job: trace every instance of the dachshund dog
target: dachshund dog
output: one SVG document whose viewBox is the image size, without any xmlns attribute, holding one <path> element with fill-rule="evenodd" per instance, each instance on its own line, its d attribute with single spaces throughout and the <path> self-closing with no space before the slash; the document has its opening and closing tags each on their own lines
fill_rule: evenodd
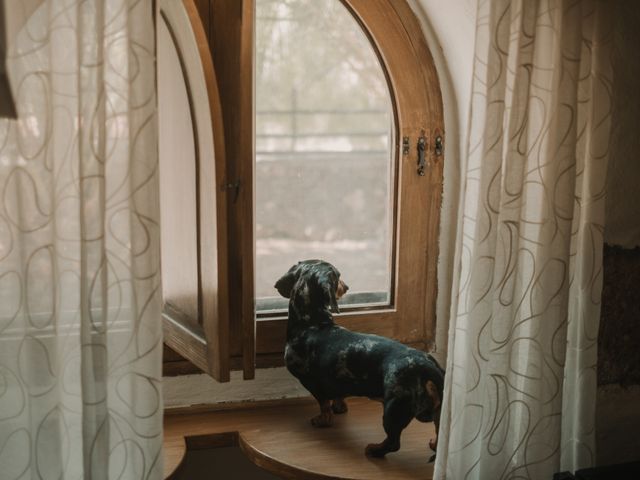
<svg viewBox="0 0 640 480">
<path fill-rule="evenodd" d="M 388 453 L 399 450 L 401 433 L 414 417 L 423 422 L 435 421 L 436 437 L 428 443 L 435 452 L 444 380 L 444 372 L 432 356 L 384 337 L 353 332 L 334 323 L 332 311 L 339 313 L 337 301 L 349 288 L 341 279 L 339 271 L 330 263 L 319 260 L 306 260 L 295 265 L 275 283 L 275 287 L 282 296 L 289 299 L 289 304 L 285 358 L 286 367 L 316 399 L 320 407 L 320 414 L 311 419 L 312 426 L 327 427 L 332 424 L 332 415 L 347 412 L 347 406 L 343 398 L 350 396 L 363 396 L 382 401 L 384 406 L 383 425 L 387 436 L 382 443 L 368 445 L 365 450 L 366 456 L 383 457 Z"/>
</svg>

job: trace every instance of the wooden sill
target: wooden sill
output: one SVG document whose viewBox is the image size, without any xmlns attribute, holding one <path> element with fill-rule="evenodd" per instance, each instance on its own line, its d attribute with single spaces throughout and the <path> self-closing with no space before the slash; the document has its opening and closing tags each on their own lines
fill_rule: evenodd
<svg viewBox="0 0 640 480">
<path fill-rule="evenodd" d="M 166 412 L 164 423 L 164 470 L 166 478 L 177 478 L 187 449 L 202 449 L 238 445 L 253 463 L 285 479 L 299 479 L 406 480 L 432 479 L 434 464 L 427 461 L 433 452 L 427 446 L 429 439 L 435 435 L 433 423 L 424 424 L 414 420 L 402 434 L 402 446 L 399 452 L 388 454 L 385 459 L 370 459 L 363 454 L 366 444 L 381 442 L 385 436 L 382 426 L 382 404 L 365 399 L 348 399 L 349 411 L 346 415 L 334 416 L 334 425 L 330 428 L 318 429 L 311 426 L 308 420 L 319 412 L 315 400 L 306 399 L 266 406 L 255 405 L 250 408 L 232 409 L 213 412 L 178 413 Z"/>
</svg>

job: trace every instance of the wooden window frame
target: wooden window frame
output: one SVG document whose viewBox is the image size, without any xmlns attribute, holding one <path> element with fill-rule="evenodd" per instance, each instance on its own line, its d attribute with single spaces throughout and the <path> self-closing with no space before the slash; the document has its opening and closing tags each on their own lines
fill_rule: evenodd
<svg viewBox="0 0 640 480">
<path fill-rule="evenodd" d="M 196 194 L 196 221 L 197 263 L 195 274 L 199 291 L 186 301 L 196 305 L 188 310 L 198 311 L 196 315 L 184 313 L 170 299 L 164 299 L 163 312 L 163 332 L 165 344 L 219 381 L 224 382 L 229 380 L 229 328 L 227 226 L 227 196 L 225 191 L 218 187 L 226 176 L 226 162 L 221 104 L 216 76 L 210 53 L 208 37 L 195 4 L 192 0 L 185 0 L 181 3 L 174 0 L 156 0 L 156 22 L 164 22 L 169 33 L 179 61 L 189 103 L 189 110 L 193 127 L 196 179 L 194 187 Z M 190 248 L 174 240 L 170 245 L 177 255 L 185 248 Z M 179 215 L 183 204 L 178 203 L 170 206 Z M 189 160 L 176 157 L 176 173 L 180 168 L 179 162 Z M 161 241 L 168 240 L 163 230 Z"/>
<path fill-rule="evenodd" d="M 444 125 L 442 99 L 437 72 L 419 21 L 405 0 L 340 0 L 355 18 L 369 39 L 382 65 L 391 93 L 395 123 L 394 140 L 396 196 L 394 204 L 394 270 L 392 274 L 392 307 L 346 311 L 337 317 L 337 322 L 350 329 L 384 335 L 421 348 L 430 348 L 435 335 L 435 307 L 437 288 L 438 231 L 442 192 L 443 150 L 436 153 L 435 140 L 438 136 L 444 146 Z M 226 328 L 226 353 L 219 340 L 210 346 L 221 348 L 214 356 L 228 355 L 226 359 L 216 361 L 219 366 L 243 369 L 244 378 L 253 378 L 256 367 L 281 365 L 285 340 L 286 316 L 256 320 L 254 282 L 255 249 L 254 204 L 255 199 L 254 150 L 255 134 L 253 52 L 254 0 L 182 0 L 193 11 L 198 11 L 208 40 L 220 95 L 226 163 L 223 176 L 217 178 L 218 192 L 224 191 L 226 201 L 228 322 L 217 322 Z M 417 175 L 417 141 L 422 134 L 427 140 L 425 176 Z M 402 144 L 405 137 L 409 138 L 409 154 L 402 154 Z M 213 376 L 219 380 L 228 379 L 228 372 Z M 191 359 L 183 349 L 178 352 Z"/>
<path fill-rule="evenodd" d="M 395 207 L 396 229 L 394 233 L 395 263 L 392 308 L 377 308 L 348 311 L 337 316 L 337 322 L 350 329 L 383 335 L 425 348 L 433 341 L 435 330 L 435 316 L 437 249 L 439 217 L 441 203 L 443 155 L 435 155 L 435 138 L 439 136 L 444 141 L 442 103 L 437 73 L 417 18 L 404 1 L 375 0 L 342 0 L 368 37 L 382 65 L 391 93 L 396 128 L 395 133 L 396 198 Z M 286 316 L 256 320 L 256 352 L 258 365 L 272 365 L 271 355 L 280 356 L 285 342 Z M 416 141 L 423 133 L 428 143 L 427 158 L 428 168 L 424 177 L 416 173 Z M 245 234 L 253 231 L 254 218 L 243 212 L 239 220 Z M 243 258 L 253 256 L 254 238 L 243 243 Z M 402 137 L 409 137 L 410 150 L 408 155 L 402 155 Z M 253 305 L 254 293 L 245 291 L 244 305 Z M 244 190 L 245 202 L 252 205 L 254 193 Z M 255 322 L 252 309 L 242 321 Z M 253 128 L 253 123 L 246 120 L 245 131 Z M 411 221 L 419 215 L 424 217 L 422 222 Z M 253 166 L 253 154 L 246 162 Z M 253 177 L 244 183 L 253 182 Z M 416 228 L 417 224 L 427 228 Z"/>
</svg>

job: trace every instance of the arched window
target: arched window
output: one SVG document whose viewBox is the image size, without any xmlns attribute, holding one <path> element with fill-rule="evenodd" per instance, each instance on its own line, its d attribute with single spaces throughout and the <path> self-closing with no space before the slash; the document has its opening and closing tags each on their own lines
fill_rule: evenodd
<svg viewBox="0 0 640 480">
<path fill-rule="evenodd" d="M 227 380 L 229 368 L 243 367 L 245 378 L 251 378 L 255 367 L 278 365 L 285 342 L 286 300 L 278 297 L 272 285 L 294 262 L 308 258 L 324 258 L 338 267 L 351 290 L 343 299 L 337 323 L 356 330 L 382 334 L 419 347 L 427 347 L 433 339 L 435 326 L 437 235 L 441 197 L 444 135 L 441 94 L 433 61 L 416 17 L 404 0 L 207 0 L 159 1 L 159 53 L 160 67 L 170 57 L 175 65 L 159 72 L 162 191 L 173 190 L 163 198 L 163 261 L 166 341 L 171 347 L 220 380 Z M 179 89 L 189 100 L 181 121 L 162 97 L 169 90 L 175 104 Z M 188 58 L 187 47 L 200 53 L 200 66 L 190 67 Z M 170 69 L 184 81 L 183 91 L 170 84 Z M 203 129 L 207 131 L 208 150 L 197 152 Z M 184 129 L 188 148 L 175 138 Z M 173 50 L 181 34 L 189 41 Z M 208 113 L 199 125 L 197 111 Z"/>
</svg>

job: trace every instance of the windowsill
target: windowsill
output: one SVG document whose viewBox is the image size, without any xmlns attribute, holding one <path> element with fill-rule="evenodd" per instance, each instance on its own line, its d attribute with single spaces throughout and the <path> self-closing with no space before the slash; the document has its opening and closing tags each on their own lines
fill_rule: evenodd
<svg viewBox="0 0 640 480">
<path fill-rule="evenodd" d="M 312 428 L 308 420 L 319 412 L 315 400 L 307 398 L 293 401 L 280 401 L 214 412 L 194 412 L 190 413 L 166 412 L 164 437 L 165 477 L 171 478 L 178 473 L 187 449 L 199 449 L 238 445 L 253 463 L 283 478 L 296 479 L 320 479 L 405 480 L 432 479 L 434 464 L 427 461 L 433 452 L 427 446 L 429 439 L 435 435 L 433 423 L 424 424 L 414 420 L 403 432 L 400 452 L 388 454 L 385 459 L 370 459 L 363 454 L 366 444 L 381 442 L 385 436 L 382 426 L 382 404 L 361 398 L 348 400 L 350 411 L 345 415 L 334 416 L 334 427 L 323 429 Z"/>
</svg>

